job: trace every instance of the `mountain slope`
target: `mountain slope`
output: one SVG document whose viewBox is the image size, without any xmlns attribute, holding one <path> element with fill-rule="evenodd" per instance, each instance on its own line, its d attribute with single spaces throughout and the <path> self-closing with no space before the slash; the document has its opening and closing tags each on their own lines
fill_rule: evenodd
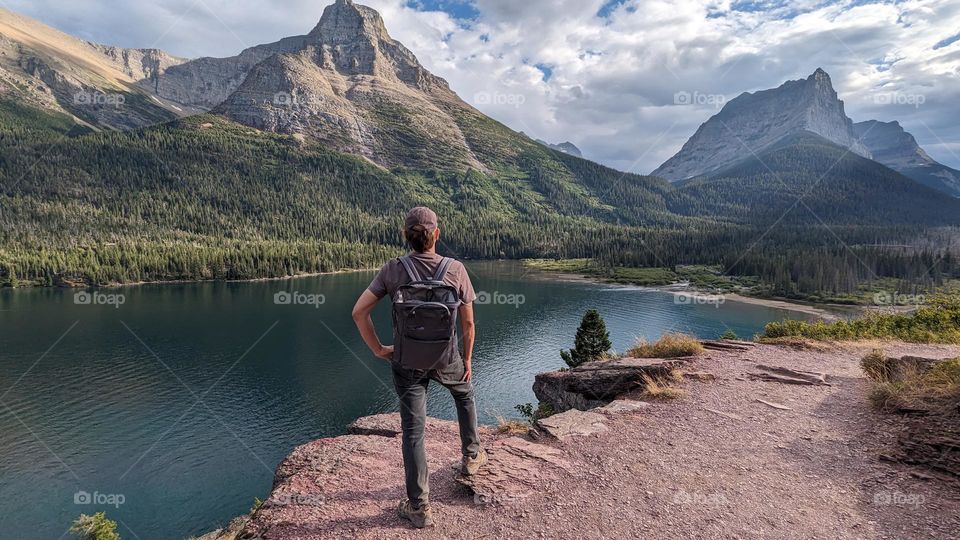
<svg viewBox="0 0 960 540">
<path fill-rule="evenodd" d="M 167 121 L 177 117 L 180 112 L 175 104 L 159 100 L 136 85 L 137 81 L 154 77 L 165 69 L 184 61 L 155 49 L 124 49 L 100 45 L 80 40 L 0 7 L 0 93 L 30 104 L 54 111 L 66 112 L 94 127 L 127 129 Z"/>
<path fill-rule="evenodd" d="M 681 183 L 678 190 L 668 200 L 668 209 L 686 215 L 705 214 L 738 223 L 748 223 L 762 227 L 775 224 L 796 225 L 881 226 L 895 224 L 931 226 L 960 222 L 960 202 L 943 197 L 939 192 L 920 185 L 899 173 L 836 144 L 814 133 L 802 132 L 787 137 L 758 154 L 715 174 L 708 179 L 700 178 Z"/>
<path fill-rule="evenodd" d="M 309 136 L 341 151 L 360 155 L 386 167 L 396 166 L 485 169 L 488 165 L 475 154 L 458 119 L 474 110 L 450 90 L 446 81 L 429 73 L 408 49 L 390 37 L 377 11 L 346 0 L 340 0 L 326 8 L 320 22 L 306 37 L 299 50 L 277 54 L 256 65 L 235 92 L 212 111 L 236 121 L 266 131 Z"/>
<path fill-rule="evenodd" d="M 858 137 L 871 153 L 875 160 L 924 185 L 956 197 L 960 197 L 960 171 L 941 164 L 929 156 L 918 144 L 914 137 L 903 129 L 898 122 L 883 122 L 872 120 L 856 123 L 854 127 Z"/>
<path fill-rule="evenodd" d="M 869 152 L 859 141 L 853 129 L 853 122 L 845 115 L 843 102 L 838 99 L 828 74 L 820 68 L 806 79 L 787 82 L 775 89 L 743 94 L 727 103 L 720 111 L 701 126 L 679 151 L 651 174 L 675 181 L 714 173 L 766 149 L 785 137 L 802 132 L 811 132 L 842 146 L 850 148 L 859 155 L 869 157 Z"/>
</svg>

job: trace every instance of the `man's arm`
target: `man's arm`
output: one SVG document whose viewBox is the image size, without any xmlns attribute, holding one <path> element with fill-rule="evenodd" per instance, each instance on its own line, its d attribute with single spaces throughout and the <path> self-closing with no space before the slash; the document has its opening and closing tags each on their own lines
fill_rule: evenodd
<svg viewBox="0 0 960 540">
<path fill-rule="evenodd" d="M 475 339 L 475 327 L 473 303 L 461 305 L 459 309 L 459 315 L 463 340 L 463 358 L 465 369 L 464 381 L 469 382 L 472 378 L 472 357 Z"/>
<path fill-rule="evenodd" d="M 388 346 L 384 346 L 381 342 L 377 334 L 372 320 L 371 313 L 380 299 L 369 290 L 365 290 L 358 300 L 353 309 L 352 316 L 356 324 L 362 338 L 374 355 L 388 361 L 392 359 L 394 348 L 392 345 Z"/>
</svg>

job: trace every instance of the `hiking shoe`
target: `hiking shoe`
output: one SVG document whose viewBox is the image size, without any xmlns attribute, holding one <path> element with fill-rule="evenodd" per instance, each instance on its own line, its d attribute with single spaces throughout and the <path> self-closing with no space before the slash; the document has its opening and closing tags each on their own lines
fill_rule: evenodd
<svg viewBox="0 0 960 540">
<path fill-rule="evenodd" d="M 398 513 L 400 517 L 409 520 L 415 528 L 421 529 L 434 526 L 432 510 L 428 504 L 422 505 L 419 509 L 415 509 L 409 500 L 402 500 L 398 507 Z"/>
<path fill-rule="evenodd" d="M 463 456 L 462 461 L 462 466 L 461 471 L 464 476 L 472 476 L 483 466 L 487 464 L 488 458 L 485 450 L 481 448 L 476 457 Z"/>
</svg>

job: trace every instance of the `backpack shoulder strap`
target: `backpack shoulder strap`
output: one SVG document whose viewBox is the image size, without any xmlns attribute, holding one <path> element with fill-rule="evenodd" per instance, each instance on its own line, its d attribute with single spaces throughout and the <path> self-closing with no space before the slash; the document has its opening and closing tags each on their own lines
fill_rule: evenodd
<svg viewBox="0 0 960 540">
<path fill-rule="evenodd" d="M 442 282 L 450 266 L 454 259 L 448 257 L 444 257 L 441 262 L 434 276 L 433 277 L 433 281 L 438 282 Z"/>
<path fill-rule="evenodd" d="M 399 257 L 399 260 L 405 269 L 412 282 L 417 282 L 422 281 L 418 273 L 410 260 L 409 256 Z"/>
</svg>

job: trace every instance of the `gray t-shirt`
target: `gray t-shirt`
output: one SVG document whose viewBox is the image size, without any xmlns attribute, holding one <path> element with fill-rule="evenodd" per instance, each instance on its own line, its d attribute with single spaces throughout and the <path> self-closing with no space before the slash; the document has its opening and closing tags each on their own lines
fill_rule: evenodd
<svg viewBox="0 0 960 540">
<path fill-rule="evenodd" d="M 368 288 L 378 299 L 388 295 L 392 296 L 399 286 L 410 283 L 410 279 L 401 262 L 397 259 L 392 259 L 383 266 Z M 449 266 L 443 281 L 447 284 L 457 289 L 462 303 L 467 304 L 473 303 L 477 297 L 465 266 L 459 261 L 454 260 Z M 417 253 L 410 253 L 410 260 L 422 279 L 429 279 L 435 274 L 443 257 L 437 254 Z"/>
</svg>

